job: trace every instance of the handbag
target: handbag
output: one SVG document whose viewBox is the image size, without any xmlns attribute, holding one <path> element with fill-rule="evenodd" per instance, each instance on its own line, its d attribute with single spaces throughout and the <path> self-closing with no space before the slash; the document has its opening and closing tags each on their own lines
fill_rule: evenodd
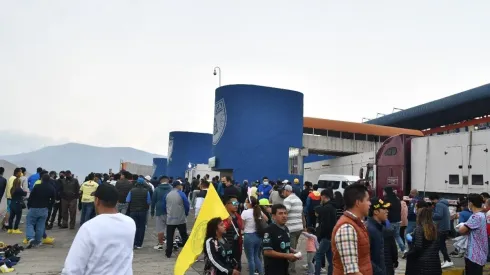
<svg viewBox="0 0 490 275">
<path fill-rule="evenodd" d="M 21 201 L 20 204 L 22 209 L 26 209 L 27 207 L 25 201 Z"/>
</svg>

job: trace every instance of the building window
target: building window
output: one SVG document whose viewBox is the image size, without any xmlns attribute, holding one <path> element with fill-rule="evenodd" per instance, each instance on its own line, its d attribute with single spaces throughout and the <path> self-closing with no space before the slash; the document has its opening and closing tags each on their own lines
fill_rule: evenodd
<svg viewBox="0 0 490 275">
<path fill-rule="evenodd" d="M 288 171 L 290 175 L 302 175 L 303 173 L 303 159 L 301 155 L 301 150 L 300 148 L 296 148 L 290 147 L 289 150 Z"/>
</svg>

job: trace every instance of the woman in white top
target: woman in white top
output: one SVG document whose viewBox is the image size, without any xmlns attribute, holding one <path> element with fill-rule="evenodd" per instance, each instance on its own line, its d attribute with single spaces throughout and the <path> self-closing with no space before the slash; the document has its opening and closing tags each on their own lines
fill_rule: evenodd
<svg viewBox="0 0 490 275">
<path fill-rule="evenodd" d="M 248 260 L 249 272 L 250 275 L 254 275 L 256 269 L 260 275 L 264 274 L 264 270 L 261 262 L 259 257 L 261 248 L 261 244 L 264 230 L 267 226 L 268 221 L 266 216 L 262 212 L 256 198 L 252 196 L 246 199 L 245 205 L 246 210 L 243 211 L 241 216 L 244 222 L 244 248 L 247 259 Z"/>
</svg>

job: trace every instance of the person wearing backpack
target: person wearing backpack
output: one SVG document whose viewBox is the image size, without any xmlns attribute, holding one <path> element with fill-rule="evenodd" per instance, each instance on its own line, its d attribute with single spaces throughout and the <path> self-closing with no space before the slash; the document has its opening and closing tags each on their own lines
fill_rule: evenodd
<svg viewBox="0 0 490 275">
<path fill-rule="evenodd" d="M 243 211 L 241 216 L 244 223 L 244 248 L 246 256 L 248 262 L 249 272 L 250 275 L 254 275 L 256 270 L 260 274 L 264 274 L 264 270 L 260 258 L 262 240 L 265 230 L 268 225 L 268 220 L 267 215 L 263 214 L 259 204 L 256 198 L 251 196 L 245 200 L 245 210 Z"/>
</svg>

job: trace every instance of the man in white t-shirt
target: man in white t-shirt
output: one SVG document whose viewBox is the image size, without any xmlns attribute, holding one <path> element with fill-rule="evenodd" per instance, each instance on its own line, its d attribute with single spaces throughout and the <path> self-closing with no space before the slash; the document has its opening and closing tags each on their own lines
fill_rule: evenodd
<svg viewBox="0 0 490 275">
<path fill-rule="evenodd" d="M 118 192 L 114 185 L 107 183 L 102 183 L 93 194 L 95 197 L 95 209 L 98 216 L 84 223 L 80 228 L 72 244 L 66 260 L 61 274 L 65 275 L 132 275 L 133 245 L 136 228 L 135 222 L 129 217 L 118 212 L 116 206 L 118 199 Z M 108 228 L 112 230 L 103 230 Z"/>
</svg>

